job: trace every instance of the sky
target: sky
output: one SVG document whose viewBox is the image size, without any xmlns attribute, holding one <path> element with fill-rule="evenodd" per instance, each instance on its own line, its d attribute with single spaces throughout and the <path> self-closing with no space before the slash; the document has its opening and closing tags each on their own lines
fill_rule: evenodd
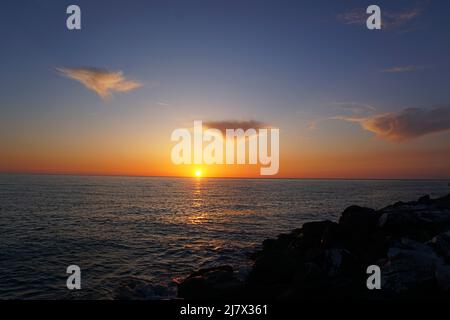
<svg viewBox="0 0 450 320">
<path fill-rule="evenodd" d="M 280 129 L 280 178 L 450 178 L 450 2 L 438 0 L 408 1 L 335 1 L 193 0 L 115 1 L 5 0 L 0 11 L 0 172 L 123 175 L 191 176 L 200 169 L 204 176 L 233 177 L 259 177 L 259 165 L 174 165 L 171 161 L 171 134 L 174 129 L 192 126 L 194 120 L 217 123 L 263 123 Z M 382 30 L 367 30 L 365 8 L 375 3 L 381 8 Z M 66 8 L 74 3 L 81 8 L 81 30 L 68 30 Z"/>
</svg>

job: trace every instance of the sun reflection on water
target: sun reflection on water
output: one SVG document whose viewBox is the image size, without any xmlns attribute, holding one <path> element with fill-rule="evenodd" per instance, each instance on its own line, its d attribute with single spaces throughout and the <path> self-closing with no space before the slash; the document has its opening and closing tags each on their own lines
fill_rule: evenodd
<svg viewBox="0 0 450 320">
<path fill-rule="evenodd" d="M 187 218 L 188 224 L 201 224 L 209 221 L 209 213 L 203 210 L 205 200 L 203 194 L 203 189 L 204 187 L 202 179 L 195 179 L 192 191 L 192 197 L 191 206 L 194 210 Z"/>
</svg>

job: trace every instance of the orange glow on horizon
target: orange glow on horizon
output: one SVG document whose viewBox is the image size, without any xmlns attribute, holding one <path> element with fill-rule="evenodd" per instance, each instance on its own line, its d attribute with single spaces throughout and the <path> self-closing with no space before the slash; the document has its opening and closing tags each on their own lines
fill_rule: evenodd
<svg viewBox="0 0 450 320">
<path fill-rule="evenodd" d="M 0 173 L 19 173 L 89 175 L 146 176 L 198 177 L 196 171 L 200 171 L 201 178 L 213 177 L 222 178 L 336 178 L 358 179 L 434 178 L 446 179 L 450 177 L 450 153 L 439 150 L 432 151 L 401 150 L 397 149 L 363 150 L 357 152 L 353 149 L 338 147 L 331 149 L 318 149 L 316 144 L 306 145 L 301 152 L 297 152 L 295 147 L 285 144 L 284 149 L 280 151 L 280 172 L 273 176 L 260 176 L 260 165 L 174 165 L 170 158 L 171 143 L 155 144 L 155 148 L 148 148 L 148 142 L 137 140 L 125 148 L 122 144 L 102 144 L 100 148 L 90 140 L 86 140 L 86 144 L 64 146 L 57 148 L 52 145 L 37 146 L 15 145 L 5 146 L 0 157 Z"/>
</svg>

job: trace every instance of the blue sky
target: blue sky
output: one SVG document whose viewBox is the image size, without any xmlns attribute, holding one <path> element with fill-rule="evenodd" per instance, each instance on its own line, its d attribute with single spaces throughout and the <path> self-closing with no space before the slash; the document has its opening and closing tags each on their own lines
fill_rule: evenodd
<svg viewBox="0 0 450 320">
<path fill-rule="evenodd" d="M 370 106 L 375 114 L 399 113 L 406 108 L 427 108 L 449 104 L 450 3 L 446 1 L 257 1 L 250 0 L 166 1 L 8 1 L 3 1 L 0 16 L 0 38 L 2 42 L 0 53 L 0 113 L 4 136 L 6 129 L 12 140 L 20 134 L 14 131 L 29 126 L 47 128 L 49 122 L 76 123 L 94 114 L 100 121 L 92 125 L 98 128 L 123 120 L 123 126 L 151 126 L 173 128 L 199 117 L 206 120 L 253 119 L 275 124 L 290 133 L 291 141 L 301 136 L 315 139 L 332 134 L 331 127 L 340 125 L 342 136 L 352 136 L 356 132 L 365 137 L 371 134 L 353 123 L 325 124 L 321 121 L 330 117 L 348 115 L 348 109 Z M 83 66 L 122 72 L 126 78 L 138 80 L 143 86 L 130 92 L 119 94 L 105 101 L 82 85 L 59 75 L 55 68 Z M 363 12 L 369 4 L 378 4 L 392 25 L 380 31 L 370 31 L 362 24 L 351 20 L 350 12 Z M 66 7 L 71 4 L 78 4 L 82 11 L 82 31 L 70 31 L 65 28 Z M 312 133 L 307 130 L 316 121 L 323 131 Z M 347 107 L 347 113 L 342 114 L 342 106 Z M 57 128 L 47 135 L 59 133 Z M 419 141 L 410 148 L 419 148 Z"/>
</svg>

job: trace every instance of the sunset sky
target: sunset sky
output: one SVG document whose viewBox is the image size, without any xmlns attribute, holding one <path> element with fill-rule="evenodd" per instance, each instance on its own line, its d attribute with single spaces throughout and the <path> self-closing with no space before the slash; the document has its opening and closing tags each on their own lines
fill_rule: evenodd
<svg viewBox="0 0 450 320">
<path fill-rule="evenodd" d="M 246 122 L 263 123 L 280 129 L 280 171 L 276 177 L 315 178 L 450 178 L 450 2 L 438 0 L 410 1 L 264 1 L 260 0 L 100 1 L 38 1 L 2 0 L 0 18 L 0 172 L 135 175 L 192 176 L 201 169 L 203 176 L 234 177 L 259 177 L 259 165 L 175 166 L 170 160 L 173 129 L 192 126 L 194 120 L 219 123 Z M 365 25 L 367 5 L 376 3 L 382 8 L 383 30 L 368 30 Z M 69 31 L 66 27 L 66 7 L 71 4 L 80 5 L 82 13 L 82 31 Z"/>
</svg>

